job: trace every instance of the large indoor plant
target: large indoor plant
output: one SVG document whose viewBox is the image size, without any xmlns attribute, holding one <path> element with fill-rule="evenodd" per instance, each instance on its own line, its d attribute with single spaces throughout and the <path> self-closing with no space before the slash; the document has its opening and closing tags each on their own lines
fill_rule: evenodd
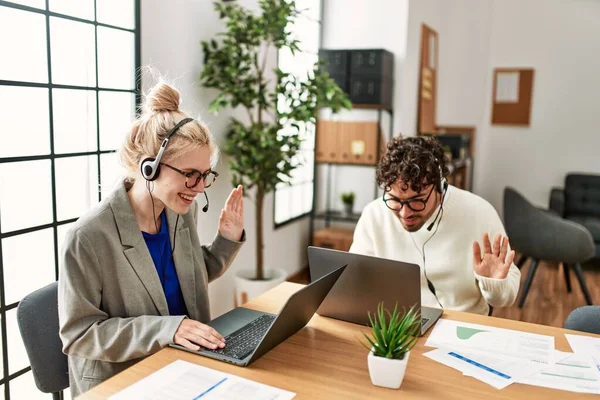
<svg viewBox="0 0 600 400">
<path fill-rule="evenodd" d="M 411 350 L 417 342 L 421 328 L 421 321 L 420 314 L 416 305 L 409 309 L 400 311 L 397 304 L 392 312 L 384 308 L 383 302 L 378 304 L 377 312 L 373 316 L 369 311 L 368 316 L 372 328 L 371 337 L 364 335 L 369 344 L 362 343 L 369 351 L 368 364 L 371 380 L 373 385 L 396 389 L 400 387 L 403 380 Z"/>
<path fill-rule="evenodd" d="M 301 45 L 288 28 L 302 14 L 293 0 L 259 0 L 260 13 L 256 14 L 234 2 L 215 2 L 215 9 L 227 28 L 214 39 L 202 42 L 204 57 L 204 68 L 201 74 L 201 82 L 206 87 L 215 89 L 219 92 L 210 104 L 210 110 L 216 112 L 227 107 L 240 107 L 246 110 L 244 121 L 232 117 L 227 133 L 224 153 L 229 156 L 229 166 L 232 172 L 234 186 L 242 184 L 255 203 L 256 231 L 256 264 L 254 280 L 262 280 L 270 278 L 265 274 L 263 252 L 264 245 L 263 224 L 263 208 L 265 196 L 280 183 L 289 181 L 293 170 L 299 162 L 296 156 L 301 144 L 299 132 L 310 124 L 315 124 L 319 108 L 328 107 L 335 113 L 344 108 L 350 108 L 351 104 L 346 95 L 317 63 L 308 76 L 300 77 L 267 65 L 269 50 L 287 48 L 293 53 L 299 51 Z"/>
</svg>

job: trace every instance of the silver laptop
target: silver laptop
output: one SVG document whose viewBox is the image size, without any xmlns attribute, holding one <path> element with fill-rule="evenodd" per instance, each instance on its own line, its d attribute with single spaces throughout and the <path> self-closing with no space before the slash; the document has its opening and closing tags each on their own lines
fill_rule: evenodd
<svg viewBox="0 0 600 400">
<path fill-rule="evenodd" d="M 346 271 L 331 290 L 316 312 L 320 315 L 369 326 L 368 312 L 376 312 L 378 303 L 383 301 L 386 308 L 392 309 L 397 302 L 400 309 L 403 307 L 407 310 L 415 304 L 420 308 L 422 323 L 421 336 L 439 319 L 443 312 L 442 309 L 425 307 L 421 307 L 420 276 L 420 267 L 415 264 L 316 247 L 308 246 L 308 256 L 311 281 L 315 281 L 334 270 L 338 266 L 347 264 Z"/>
<path fill-rule="evenodd" d="M 170 346 L 193 353 L 242 366 L 247 366 L 304 327 L 312 317 L 346 267 L 346 266 L 335 268 L 331 268 L 319 278 L 290 296 L 278 315 L 257 311 L 242 307 L 237 308 L 211 321 L 207 324 L 224 336 L 226 345 L 223 349 L 212 350 L 203 348 L 198 351 L 191 350 L 180 345 L 172 344 Z"/>
</svg>

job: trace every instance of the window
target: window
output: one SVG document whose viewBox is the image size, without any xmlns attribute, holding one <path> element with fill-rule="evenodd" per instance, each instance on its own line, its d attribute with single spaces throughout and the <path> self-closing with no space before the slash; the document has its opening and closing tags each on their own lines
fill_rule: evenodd
<svg viewBox="0 0 600 400">
<path fill-rule="evenodd" d="M 301 149 L 296 157 L 298 166 L 292 173 L 292 178 L 290 184 L 280 183 L 274 192 L 274 222 L 277 227 L 307 215 L 312 211 L 313 195 L 314 190 L 313 183 L 315 136 L 315 124 L 304 124 L 299 133 L 303 141 Z M 296 0 L 297 8 L 305 11 L 289 28 L 300 42 L 301 52 L 296 52 L 293 56 L 287 48 L 280 50 L 278 56 L 278 66 L 282 71 L 294 73 L 298 77 L 305 76 L 313 67 L 318 58 L 318 52 L 321 41 L 321 28 L 322 0 Z"/>
<path fill-rule="evenodd" d="M 35 386 L 25 350 L 17 325 L 16 308 L 25 295 L 56 280 L 58 276 L 59 253 L 65 234 L 74 221 L 102 198 L 102 192 L 111 190 L 118 177 L 115 152 L 134 116 L 137 102 L 136 71 L 139 64 L 139 0 L 15 0 L 0 2 L 0 177 L 0 358 L 0 387 L 5 399 L 23 399 L 46 398 Z"/>
</svg>

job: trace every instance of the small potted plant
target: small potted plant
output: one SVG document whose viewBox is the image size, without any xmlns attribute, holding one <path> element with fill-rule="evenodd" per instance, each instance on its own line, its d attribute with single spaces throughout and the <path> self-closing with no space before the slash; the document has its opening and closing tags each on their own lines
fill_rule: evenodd
<svg viewBox="0 0 600 400">
<path fill-rule="evenodd" d="M 370 345 L 368 345 L 361 341 L 362 345 L 369 350 L 368 359 L 368 366 L 371 379 L 373 385 L 395 389 L 399 388 L 403 380 L 411 349 L 416 343 L 421 327 L 420 313 L 415 305 L 406 312 L 404 308 L 400 313 L 397 303 L 392 313 L 385 309 L 383 303 L 378 304 L 377 313 L 372 316 L 369 311 L 368 315 L 372 331 L 372 337 L 364 335 Z"/>
<path fill-rule="evenodd" d="M 346 193 L 342 193 L 341 196 L 341 200 L 344 206 L 344 211 L 345 215 L 349 216 L 352 215 L 355 196 L 354 192 L 348 192 Z"/>
</svg>

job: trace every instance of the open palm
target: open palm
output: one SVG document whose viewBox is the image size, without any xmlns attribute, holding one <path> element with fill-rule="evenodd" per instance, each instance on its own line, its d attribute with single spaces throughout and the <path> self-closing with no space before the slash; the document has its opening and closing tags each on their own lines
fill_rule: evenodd
<svg viewBox="0 0 600 400">
<path fill-rule="evenodd" d="M 220 235 L 225 238 L 234 241 L 240 241 L 244 227 L 243 212 L 243 189 L 240 184 L 238 187 L 232 190 L 221 212 L 218 225 L 218 230 Z"/>
<path fill-rule="evenodd" d="M 497 233 L 492 247 L 488 233 L 484 233 L 483 238 L 483 255 L 482 257 L 480 245 L 476 240 L 473 244 L 473 266 L 476 273 L 480 276 L 497 279 L 505 279 L 513 262 L 515 252 L 511 250 L 508 254 L 508 237 L 504 237 Z"/>
</svg>

